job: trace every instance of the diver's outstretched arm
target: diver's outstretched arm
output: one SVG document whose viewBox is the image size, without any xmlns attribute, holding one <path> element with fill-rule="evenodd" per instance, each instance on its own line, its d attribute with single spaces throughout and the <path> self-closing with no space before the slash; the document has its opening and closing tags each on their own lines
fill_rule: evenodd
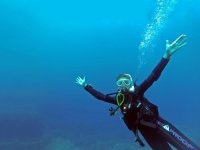
<svg viewBox="0 0 200 150">
<path fill-rule="evenodd" d="M 186 41 L 186 35 L 182 35 L 178 37 L 175 41 L 170 44 L 168 40 L 166 40 L 166 50 L 161 61 L 160 62 L 155 68 L 147 79 L 143 81 L 141 85 L 140 86 L 140 90 L 139 90 L 141 94 L 145 94 L 143 93 L 159 78 L 162 72 L 166 66 L 171 56 L 178 50 L 186 44 L 185 39 Z"/>
<path fill-rule="evenodd" d="M 81 77 L 77 77 L 76 82 L 78 84 L 82 86 L 83 88 L 84 86 L 84 89 L 94 96 L 94 97 L 98 99 L 109 103 L 116 104 L 115 98 L 112 97 L 104 94 L 96 90 L 90 85 L 86 83 L 85 78 L 84 76 L 83 80 Z"/>
</svg>

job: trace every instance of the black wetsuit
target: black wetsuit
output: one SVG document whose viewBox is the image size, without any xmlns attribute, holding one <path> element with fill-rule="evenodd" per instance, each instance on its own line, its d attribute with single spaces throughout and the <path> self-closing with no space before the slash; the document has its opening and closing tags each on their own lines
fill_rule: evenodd
<svg viewBox="0 0 200 150">
<path fill-rule="evenodd" d="M 159 115 L 157 106 L 148 101 L 144 96 L 145 91 L 158 79 L 167 64 L 169 59 L 162 58 L 161 60 L 147 79 L 143 81 L 141 85 L 135 87 L 134 92 L 129 92 L 123 93 L 124 97 L 124 101 L 120 108 L 123 114 L 123 119 L 128 128 L 136 134 L 138 129 L 152 149 L 157 150 L 171 150 L 171 148 L 168 143 L 169 143 L 178 149 L 183 150 L 195 150 L 200 149 L 186 137 L 170 123 L 160 117 Z M 113 97 L 109 95 L 102 94 L 102 93 L 94 89 L 91 85 L 87 85 L 85 88 L 87 91 L 98 99 L 103 101 L 117 105 L 116 98 L 117 96 Z M 122 97 L 118 95 L 118 100 L 122 102 Z"/>
</svg>

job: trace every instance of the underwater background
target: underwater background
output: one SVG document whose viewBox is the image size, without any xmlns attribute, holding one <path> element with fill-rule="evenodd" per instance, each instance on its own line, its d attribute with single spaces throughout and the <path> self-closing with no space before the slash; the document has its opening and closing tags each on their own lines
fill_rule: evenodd
<svg viewBox="0 0 200 150">
<path fill-rule="evenodd" d="M 114 117 L 110 117 L 108 110 L 112 105 L 97 100 L 74 82 L 77 76 L 86 77 L 86 82 L 93 85 L 96 89 L 104 93 L 116 92 L 115 78 L 121 73 L 130 73 L 139 84 L 148 76 L 162 57 L 165 50 L 165 40 L 173 41 L 181 34 L 187 34 L 187 45 L 174 55 L 159 79 L 145 94 L 148 99 L 159 107 L 160 115 L 173 124 L 198 145 L 200 145 L 200 65 L 200 53 L 199 49 L 200 39 L 200 0 L 126 0 L 122 1 L 108 0 L 86 1 L 78 0 L 71 1 L 59 0 L 0 0 L 0 7 L 0 150 L 124 150 L 141 149 L 138 144 L 134 142 L 135 138 L 120 118 L 120 112 Z M 151 149 L 146 145 L 145 150 Z"/>
</svg>

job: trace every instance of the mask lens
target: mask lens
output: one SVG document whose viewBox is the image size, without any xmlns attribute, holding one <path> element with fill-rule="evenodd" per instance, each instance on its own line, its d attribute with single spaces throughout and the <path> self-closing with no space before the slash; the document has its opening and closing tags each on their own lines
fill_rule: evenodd
<svg viewBox="0 0 200 150">
<path fill-rule="evenodd" d="M 126 85 L 130 85 L 130 81 L 128 80 L 124 80 L 124 82 Z"/>
<path fill-rule="evenodd" d="M 117 83 L 118 86 L 121 86 L 123 82 L 122 80 L 118 80 Z"/>
</svg>

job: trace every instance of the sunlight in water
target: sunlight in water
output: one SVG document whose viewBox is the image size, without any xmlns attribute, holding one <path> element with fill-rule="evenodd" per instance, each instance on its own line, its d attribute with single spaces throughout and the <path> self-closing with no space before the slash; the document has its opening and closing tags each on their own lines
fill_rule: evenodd
<svg viewBox="0 0 200 150">
<path fill-rule="evenodd" d="M 147 52 L 150 53 L 154 52 L 153 51 L 153 42 L 158 34 L 159 34 L 161 30 L 164 26 L 165 25 L 168 18 L 170 14 L 174 9 L 175 6 L 177 2 L 177 0 L 159 0 L 155 1 L 157 2 L 156 6 L 156 10 L 152 18 L 150 23 L 148 24 L 147 25 L 143 34 L 142 35 L 142 39 L 139 45 L 139 53 L 138 57 L 139 61 L 139 69 L 142 65 L 146 64 L 147 59 L 146 56 Z"/>
</svg>

